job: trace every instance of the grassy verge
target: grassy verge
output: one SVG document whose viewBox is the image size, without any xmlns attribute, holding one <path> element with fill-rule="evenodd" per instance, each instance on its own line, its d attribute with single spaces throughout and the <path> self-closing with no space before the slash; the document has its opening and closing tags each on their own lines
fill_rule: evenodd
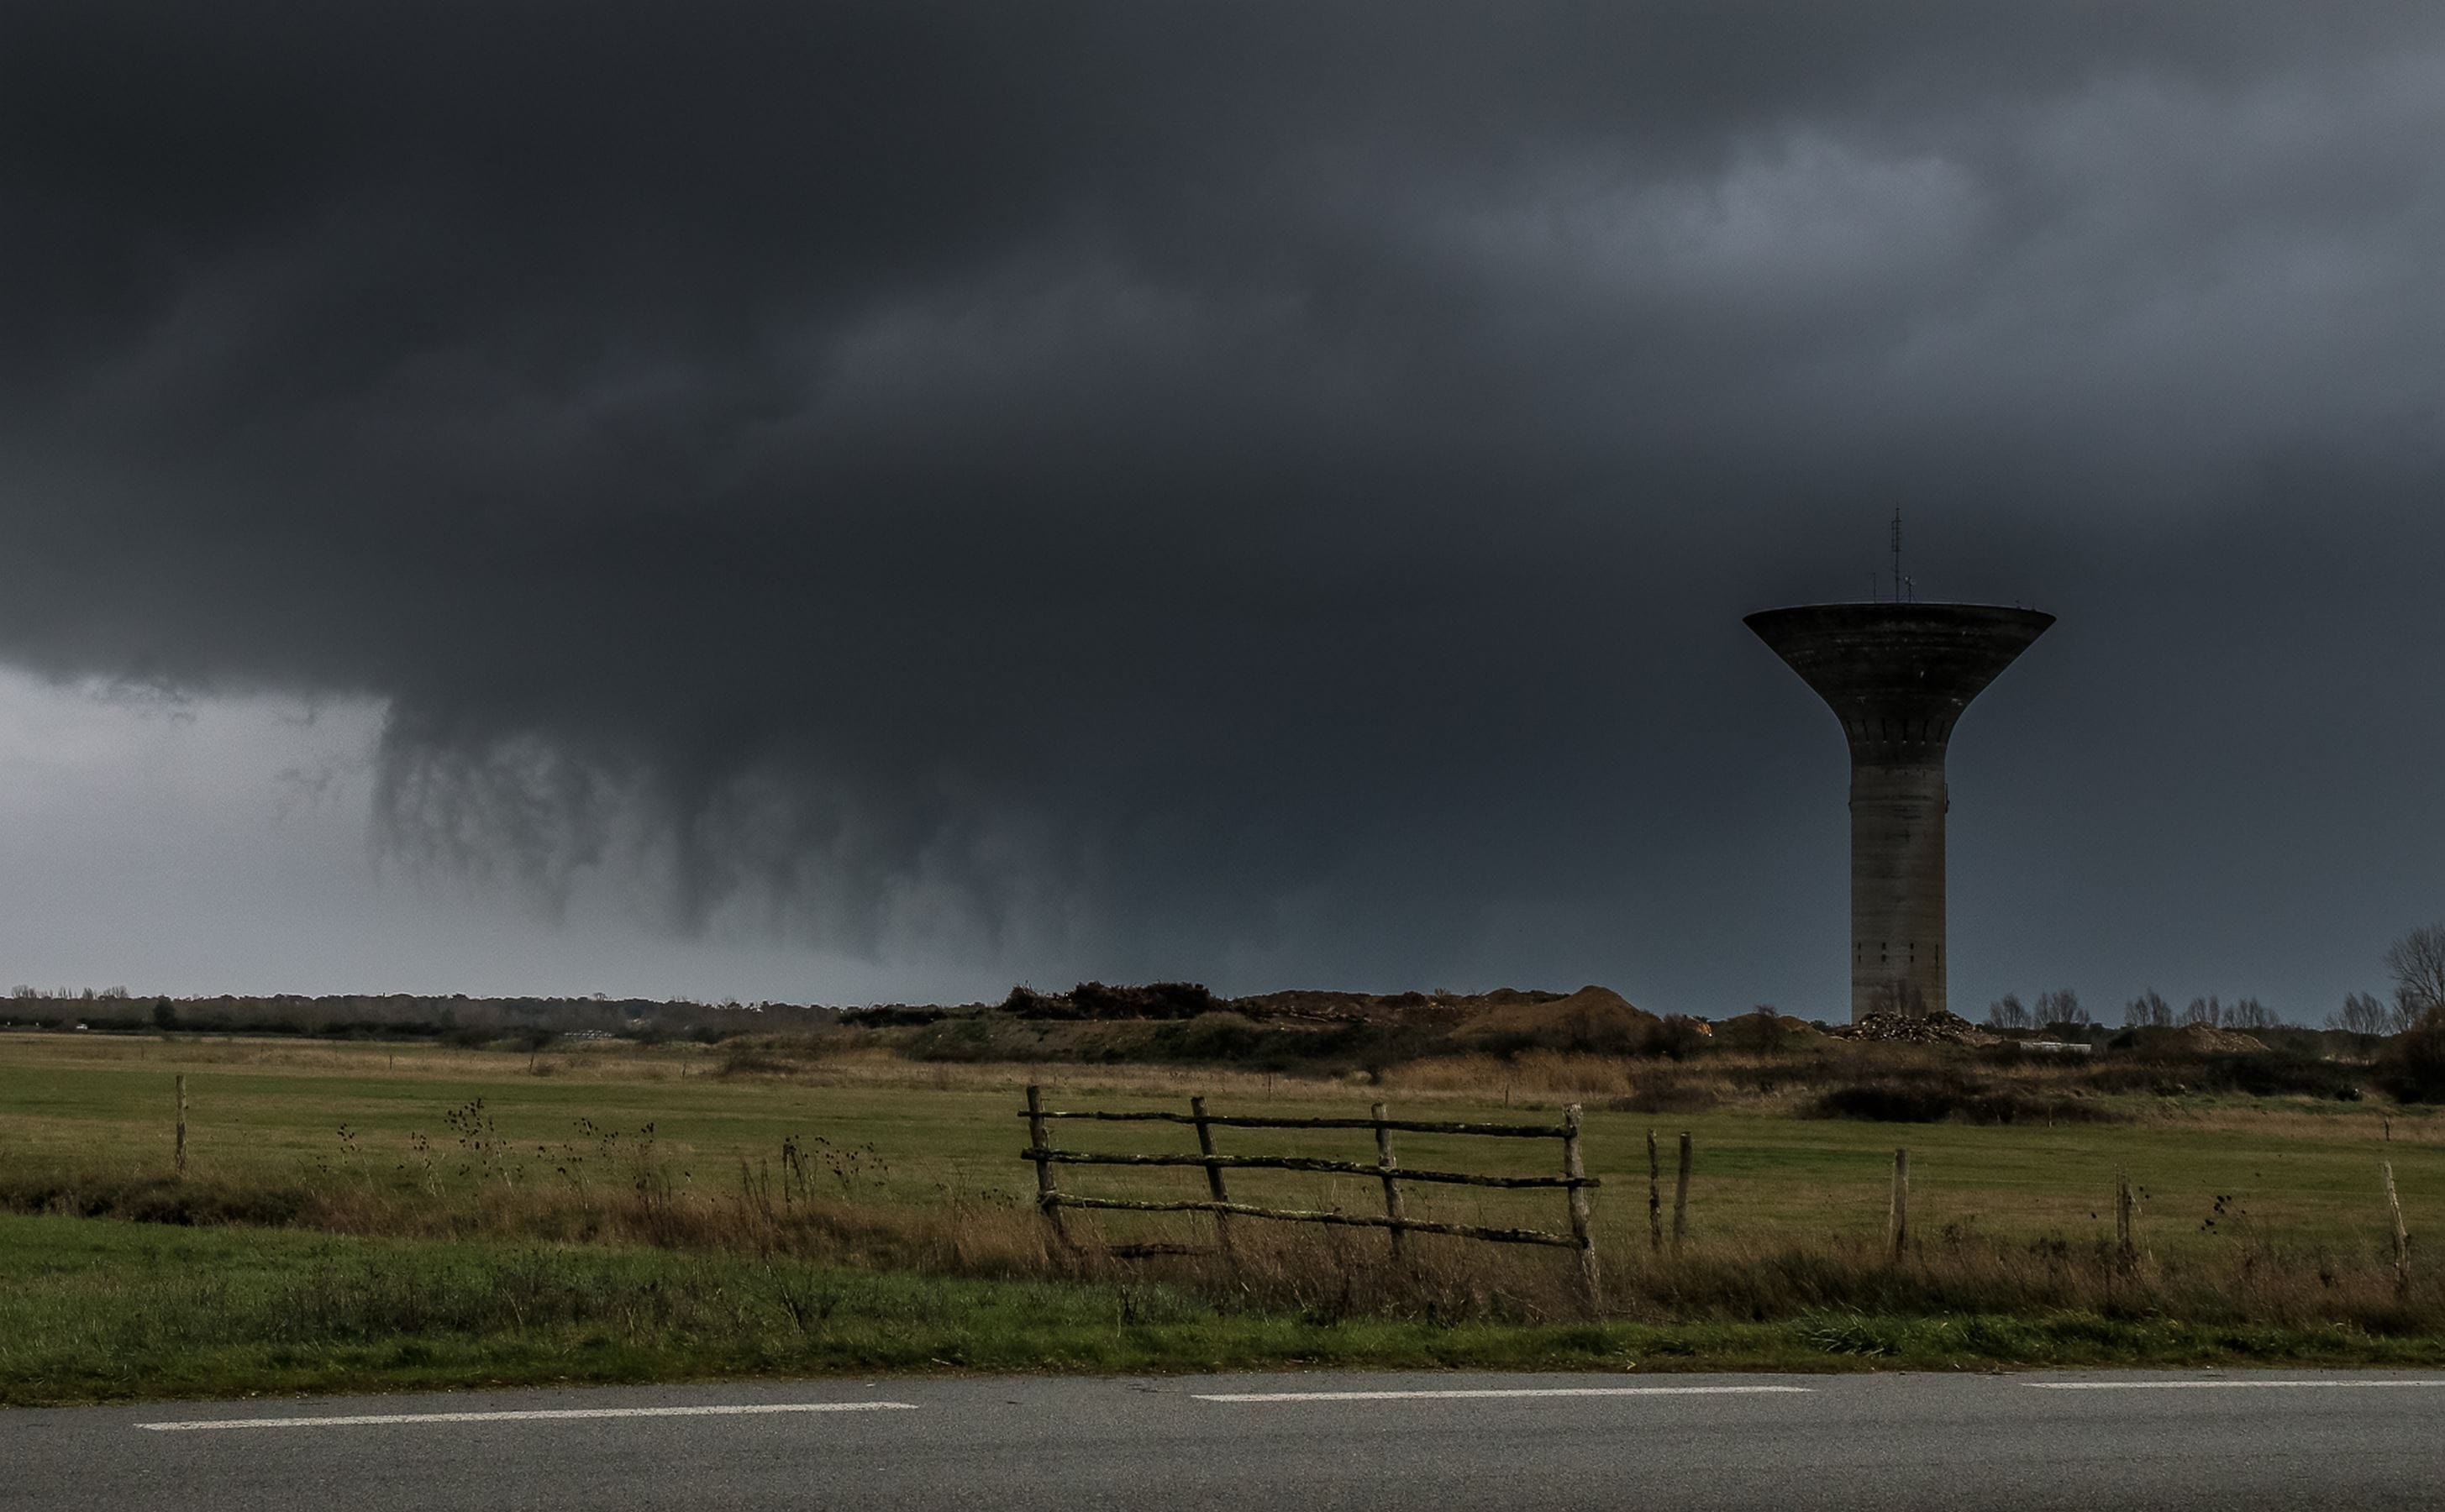
<svg viewBox="0 0 2445 1512">
<path fill-rule="evenodd" d="M 123 1399 L 933 1371 L 1191 1371 L 1298 1366 L 1601 1370 L 1968 1368 L 2011 1365 L 2255 1363 L 2445 1366 L 2445 1336 L 2383 1337 L 2344 1326 L 2217 1325 L 2067 1310 L 2033 1316 L 1887 1315 L 1831 1308 L 1769 1321 L 1502 1323 L 1392 1316 L 1340 1317 L 1238 1305 L 1191 1289 L 1123 1280 L 949 1278 L 865 1272 L 779 1258 L 621 1248 L 396 1241 L 237 1228 L 188 1229 L 65 1218 L 0 1218 L 0 1404 L 15 1406 Z"/>
</svg>

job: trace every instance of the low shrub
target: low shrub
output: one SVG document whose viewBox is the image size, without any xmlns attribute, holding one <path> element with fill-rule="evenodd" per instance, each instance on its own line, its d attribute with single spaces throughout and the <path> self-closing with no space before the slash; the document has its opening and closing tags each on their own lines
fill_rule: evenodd
<svg viewBox="0 0 2445 1512">
<path fill-rule="evenodd" d="M 901 1049 L 910 1060 L 932 1063 L 977 1063 L 999 1058 L 1007 1050 L 997 1036 L 993 1027 L 981 1017 L 972 1014 L 955 1017 L 945 1016 L 928 1023 L 922 1034 L 908 1040 Z"/>
<path fill-rule="evenodd" d="M 1240 1014 L 1217 1012 L 1205 1014 L 1184 1022 L 1166 1022 L 1156 1026 L 1149 1039 L 1149 1054 L 1157 1057 L 1193 1061 L 1250 1062 L 1264 1058 L 1268 1051 L 1287 1055 L 1290 1048 L 1280 1043 L 1280 1033 L 1268 1031 Z"/>
<path fill-rule="evenodd" d="M 1989 1125 L 2119 1121 L 2118 1115 L 2090 1100 L 2031 1092 L 1995 1084 L 1950 1071 L 1935 1071 L 1913 1075 L 1891 1075 L 1834 1086 L 1818 1096 L 1808 1109 L 1813 1116 L 1902 1123 L 1957 1122 Z"/>
<path fill-rule="evenodd" d="M 1714 1027 L 1713 1042 L 1726 1050 L 1766 1055 L 1779 1055 L 1820 1039 L 1815 1031 L 1801 1020 L 1763 1009 L 1727 1017 Z"/>
<path fill-rule="evenodd" d="M 939 1022 L 949 1016 L 943 1009 L 929 1007 L 909 1007 L 894 1004 L 849 1010 L 841 1013 L 839 1021 L 846 1026 L 868 1028 L 887 1028 L 923 1026 Z"/>
<path fill-rule="evenodd" d="M 2220 1054 L 2198 1056 L 2171 1056 L 2137 1054 L 2113 1056 L 2087 1075 L 2088 1084 L 2102 1092 L 2137 1092 L 2172 1096 L 2189 1092 L 2220 1092 L 2255 1096 L 2304 1095 L 2350 1101 L 2361 1096 L 2358 1077 L 2353 1068 L 2298 1054 L 2271 1051 L 2260 1053 Z"/>
<path fill-rule="evenodd" d="M 2390 1096 L 2406 1103 L 2445 1103 L 2445 1019 L 2433 1015 L 2426 1022 L 2396 1037 L 2381 1052 L 2376 1063 L 2373 1079 Z"/>
<path fill-rule="evenodd" d="M 1222 1006 L 1202 983 L 1169 981 L 1132 985 L 1112 985 L 1090 981 L 1078 983 L 1067 994 L 1041 994 L 1020 985 L 1014 988 L 1001 1007 L 1017 1017 L 1034 1019 L 1191 1019 L 1216 1011 Z"/>
<path fill-rule="evenodd" d="M 1709 1110 L 1720 1104 L 1721 1096 L 1711 1089 L 1693 1084 L 1678 1076 L 1636 1076 L 1631 1095 L 1610 1101 L 1605 1106 L 1612 1111 L 1657 1114 L 1693 1113 Z"/>
<path fill-rule="evenodd" d="M 27 1176 L 0 1182 L 0 1212 L 86 1218 L 103 1218 L 182 1226 L 239 1224 L 280 1227 L 299 1222 L 314 1207 L 312 1196 L 300 1188 L 181 1182 L 167 1177 L 70 1180 L 54 1177 Z"/>
</svg>

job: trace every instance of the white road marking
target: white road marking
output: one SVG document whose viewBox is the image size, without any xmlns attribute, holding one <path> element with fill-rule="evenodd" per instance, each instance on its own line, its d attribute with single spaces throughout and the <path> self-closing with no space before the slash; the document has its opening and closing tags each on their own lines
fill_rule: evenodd
<svg viewBox="0 0 2445 1512">
<path fill-rule="evenodd" d="M 152 1431 L 172 1432 L 233 1429 L 320 1428 L 415 1424 L 461 1424 L 532 1421 L 706 1416 L 726 1416 L 916 1409 L 914 1404 L 887 1401 L 847 1402 L 475 1411 L 180 1421 L 145 1423 L 136 1426 Z"/>
<path fill-rule="evenodd" d="M 2445 1379 L 2217 1379 L 2122 1382 L 2025 1382 L 2031 1389 L 2062 1391 L 2127 1391 L 2309 1388 L 2352 1389 L 2419 1387 L 2445 1387 Z"/>
<path fill-rule="evenodd" d="M 1791 1386 L 1664 1386 L 1528 1389 L 1465 1389 L 1396 1391 L 1342 1391 L 1193 1394 L 1196 1400 L 1222 1403 L 1257 1404 L 1267 1403 L 1513 1398 L 1591 1397 L 1811 1393 L 1815 1389 Z"/>
</svg>

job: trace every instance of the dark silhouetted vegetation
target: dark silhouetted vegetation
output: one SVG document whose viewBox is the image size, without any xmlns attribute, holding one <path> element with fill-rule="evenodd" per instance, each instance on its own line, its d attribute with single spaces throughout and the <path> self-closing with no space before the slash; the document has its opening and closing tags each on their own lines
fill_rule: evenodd
<svg viewBox="0 0 2445 1512">
<path fill-rule="evenodd" d="M 2416 1027 L 2393 1038 L 2380 1054 L 2374 1068 L 2374 1079 L 2382 1090 L 2399 1101 L 2417 1103 L 2445 1103 L 2445 1012 L 2434 1012 Z"/>
<path fill-rule="evenodd" d="M 1820 1094 L 1808 1109 L 1815 1116 L 1898 1123 L 1933 1123 L 1950 1121 L 1986 1125 L 2116 1122 L 2121 1116 L 2095 1101 L 2000 1084 L 1948 1068 L 1896 1073 L 1832 1087 Z"/>
<path fill-rule="evenodd" d="M 1015 986 L 1002 1005 L 1003 1011 L 1026 1019 L 1185 1019 L 1211 1013 L 1222 1006 L 1203 983 L 1169 981 L 1120 987 L 1091 980 L 1077 984 L 1067 994 L 1039 994 L 1024 986 Z"/>
</svg>

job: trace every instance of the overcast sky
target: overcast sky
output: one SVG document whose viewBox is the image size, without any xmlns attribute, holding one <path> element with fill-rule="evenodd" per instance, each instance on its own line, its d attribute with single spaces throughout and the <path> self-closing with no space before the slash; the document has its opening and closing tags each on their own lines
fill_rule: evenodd
<svg viewBox="0 0 2445 1512">
<path fill-rule="evenodd" d="M 1920 597 L 2031 603 L 2061 622 L 1965 719 L 1952 743 L 1952 1000 L 2070 985 L 2106 1017 L 2132 993 L 2251 995 L 2310 1021 L 2381 976 L 2387 939 L 2445 914 L 2445 7 L 2410 3 L 1296 5 L 261 4 L 13 0 L 0 22 L 0 979 L 157 990 L 605 991 L 829 1000 L 997 996 L 1010 983 L 1186 977 L 1224 989 L 1607 984 L 1659 1011 L 1847 1011 L 1845 753 L 1834 719 L 1740 624 L 1758 607 L 1867 594 L 1897 506 Z"/>
</svg>

